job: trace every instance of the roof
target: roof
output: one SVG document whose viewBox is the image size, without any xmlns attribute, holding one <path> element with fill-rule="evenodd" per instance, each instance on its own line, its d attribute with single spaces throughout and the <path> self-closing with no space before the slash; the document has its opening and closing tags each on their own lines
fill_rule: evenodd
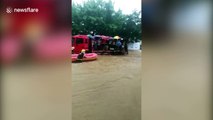
<svg viewBox="0 0 213 120">
<path fill-rule="evenodd" d="M 73 38 L 88 38 L 88 36 L 86 35 L 74 35 Z"/>
</svg>

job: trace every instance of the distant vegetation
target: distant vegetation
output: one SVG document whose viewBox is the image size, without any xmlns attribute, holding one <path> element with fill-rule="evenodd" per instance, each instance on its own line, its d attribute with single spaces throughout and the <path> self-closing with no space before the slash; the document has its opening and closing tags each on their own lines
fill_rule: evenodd
<svg viewBox="0 0 213 120">
<path fill-rule="evenodd" d="M 128 15 L 123 14 L 121 10 L 115 11 L 113 2 L 111 0 L 105 1 L 107 0 L 89 0 L 81 4 L 72 3 L 72 33 L 73 35 L 80 34 L 89 34 L 91 30 L 92 31 L 93 31 L 97 34 L 107 35 L 110 36 L 114 36 L 118 35 L 130 40 L 130 42 L 137 41 L 139 38 L 141 41 L 141 19 L 140 17 L 141 11 L 133 11 L 132 14 Z"/>
</svg>

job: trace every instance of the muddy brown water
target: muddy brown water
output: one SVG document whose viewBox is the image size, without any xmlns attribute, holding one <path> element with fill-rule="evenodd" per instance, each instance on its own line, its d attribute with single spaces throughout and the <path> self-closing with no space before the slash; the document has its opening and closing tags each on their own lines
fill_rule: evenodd
<svg viewBox="0 0 213 120">
<path fill-rule="evenodd" d="M 162 45 L 150 47 L 144 47 L 143 55 L 139 52 L 131 52 L 126 56 L 100 56 L 97 61 L 81 63 L 82 64 L 72 64 L 72 72 L 70 69 L 71 65 L 47 67 L 41 68 L 34 67 L 6 69 L 2 71 L 1 89 L 3 90 L 1 95 L 2 109 L 2 120 L 72 120 L 87 120 L 140 120 L 141 116 L 143 120 L 209 120 L 209 116 L 213 114 L 209 108 L 211 105 L 210 93 L 211 83 L 210 79 L 212 74 L 210 57 L 212 53 L 209 47 L 211 47 L 209 41 L 204 42 L 204 39 L 197 42 L 193 39 L 189 41 L 190 45 L 182 40 L 171 45 Z M 143 64 L 141 72 L 141 64 Z"/>
<path fill-rule="evenodd" d="M 140 120 L 141 112 L 141 80 L 140 75 L 141 61 L 140 52 L 130 52 L 130 54 L 125 56 L 106 56 L 108 55 L 99 56 L 96 61 L 82 63 L 78 64 L 56 65 L 34 66 L 32 65 L 20 67 L 5 68 L 2 72 L 1 90 L 2 94 L 1 98 L 2 106 L 1 105 L 2 113 L 1 120 L 76 120 Z M 72 65 L 72 72 L 70 68 Z"/>
<path fill-rule="evenodd" d="M 141 51 L 130 51 L 129 55 L 121 56 L 99 55 L 98 60 L 90 62 L 76 63 L 72 63 L 72 116 L 73 120 L 141 120 Z"/>
<path fill-rule="evenodd" d="M 1 120 L 71 120 L 71 74 L 70 65 L 66 66 L 62 65 L 56 65 L 52 66 L 36 66 L 16 67 L 4 69 L 2 72 L 1 89 Z"/>
<path fill-rule="evenodd" d="M 142 93 L 141 95 L 142 99 L 142 120 L 211 120 L 212 113 L 211 109 L 212 103 L 211 104 L 212 97 L 211 99 L 212 94 L 211 90 L 212 84 L 211 80 L 212 72 L 211 67 L 212 65 L 211 60 L 212 54 L 211 41 L 205 37 L 200 36 L 192 37 L 179 35 L 178 37 L 173 37 L 166 40 L 171 41 L 167 43 L 157 44 L 145 45 L 142 57 L 142 85 L 141 83 Z"/>
</svg>

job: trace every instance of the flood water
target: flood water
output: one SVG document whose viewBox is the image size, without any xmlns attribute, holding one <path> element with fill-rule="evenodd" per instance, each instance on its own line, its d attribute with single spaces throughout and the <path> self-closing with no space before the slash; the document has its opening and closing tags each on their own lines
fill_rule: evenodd
<svg viewBox="0 0 213 120">
<path fill-rule="evenodd" d="M 211 105 L 211 83 L 210 79 L 212 74 L 210 60 L 211 54 L 209 41 L 204 42 L 203 39 L 197 43 L 194 39 L 188 43 L 195 43 L 190 46 L 181 41 L 172 43 L 171 45 L 165 45 L 149 47 L 145 47 L 141 58 L 141 52 L 135 51 L 130 51 L 129 55 L 119 56 L 100 55 L 96 61 L 80 63 L 76 63 L 65 65 L 40 68 L 41 67 L 26 67 L 6 69 L 2 71 L 1 89 L 2 115 L 3 120 L 72 120 L 87 120 L 140 120 L 141 116 L 143 120 L 209 120 L 209 117 L 212 113 L 209 108 Z M 72 71 L 69 69 L 72 65 Z M 143 65 L 141 70 L 141 64 Z"/>
<path fill-rule="evenodd" d="M 1 107 L 2 113 L 1 120 L 71 120 L 71 73 L 70 66 L 58 65 L 54 65 L 46 66 L 48 65 L 40 66 L 31 66 L 6 68 L 2 71 L 1 90 Z"/>
<path fill-rule="evenodd" d="M 98 60 L 90 62 L 76 63 L 72 63 L 72 116 L 73 120 L 141 120 L 141 51 L 130 51 L 128 55 L 122 56 L 100 55 L 98 56 Z"/>
</svg>

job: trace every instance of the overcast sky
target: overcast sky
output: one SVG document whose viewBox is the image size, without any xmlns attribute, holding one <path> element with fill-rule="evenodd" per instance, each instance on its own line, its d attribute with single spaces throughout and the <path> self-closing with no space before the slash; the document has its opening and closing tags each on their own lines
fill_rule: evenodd
<svg viewBox="0 0 213 120">
<path fill-rule="evenodd" d="M 133 10 L 136 10 L 141 11 L 141 1 L 143 0 L 111 0 L 115 3 L 115 7 L 114 5 L 116 12 L 119 8 L 120 9 L 122 10 L 124 14 L 131 14 Z M 72 0 L 73 2 L 78 3 L 82 3 L 84 1 L 88 1 L 86 0 Z"/>
</svg>

